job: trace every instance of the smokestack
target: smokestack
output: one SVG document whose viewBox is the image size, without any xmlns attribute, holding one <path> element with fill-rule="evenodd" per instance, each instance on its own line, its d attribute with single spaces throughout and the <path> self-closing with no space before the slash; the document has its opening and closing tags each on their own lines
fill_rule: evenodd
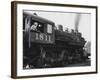
<svg viewBox="0 0 100 80">
<path fill-rule="evenodd" d="M 78 29 L 80 18 L 81 15 L 80 14 L 76 14 L 75 26 L 75 32 L 78 32 Z"/>
</svg>

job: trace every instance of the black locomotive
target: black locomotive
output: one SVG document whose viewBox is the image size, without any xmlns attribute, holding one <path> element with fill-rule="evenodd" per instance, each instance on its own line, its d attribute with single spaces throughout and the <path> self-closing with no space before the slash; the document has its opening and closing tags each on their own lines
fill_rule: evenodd
<svg viewBox="0 0 100 80">
<path fill-rule="evenodd" d="M 36 14 L 32 14 L 25 12 L 23 12 L 23 65 L 24 69 L 26 69 L 28 64 L 29 68 L 40 68 L 62 67 L 62 66 L 64 67 L 70 64 L 79 63 L 84 62 L 87 57 L 89 56 L 84 56 L 84 50 L 83 48 L 86 42 L 84 38 L 82 37 L 80 32 L 73 30 L 71 32 L 67 31 L 69 30 L 63 31 L 63 26 L 61 25 L 59 25 L 59 29 L 56 28 L 54 22 L 44 18 L 40 17 Z"/>
</svg>

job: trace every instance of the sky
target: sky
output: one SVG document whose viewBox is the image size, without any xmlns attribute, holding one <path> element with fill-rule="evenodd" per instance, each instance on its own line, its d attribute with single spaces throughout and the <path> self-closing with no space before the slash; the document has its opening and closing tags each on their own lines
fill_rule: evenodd
<svg viewBox="0 0 100 80">
<path fill-rule="evenodd" d="M 50 12 L 44 11 L 28 11 L 26 12 L 33 13 L 37 13 L 37 15 L 52 21 L 56 24 L 54 25 L 62 24 L 60 25 L 64 25 L 63 26 L 64 31 L 67 27 L 69 30 L 74 29 L 75 29 L 75 23 L 77 15 L 77 13 L 63 12 L 56 12 L 48 11 Z M 86 41 L 91 41 L 91 14 L 85 14 L 87 13 L 83 14 L 85 13 L 80 13 L 80 18 L 78 27 L 78 31 L 82 33 L 82 37 L 84 37 Z"/>
</svg>

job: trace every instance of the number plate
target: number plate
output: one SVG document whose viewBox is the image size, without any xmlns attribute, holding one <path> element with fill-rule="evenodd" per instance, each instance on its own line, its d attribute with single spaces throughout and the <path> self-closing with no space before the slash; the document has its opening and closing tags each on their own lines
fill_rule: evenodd
<svg viewBox="0 0 100 80">
<path fill-rule="evenodd" d="M 47 43 L 53 43 L 54 42 L 54 38 L 53 35 L 49 35 L 41 33 L 39 33 L 31 32 L 30 37 L 32 42 Z"/>
</svg>

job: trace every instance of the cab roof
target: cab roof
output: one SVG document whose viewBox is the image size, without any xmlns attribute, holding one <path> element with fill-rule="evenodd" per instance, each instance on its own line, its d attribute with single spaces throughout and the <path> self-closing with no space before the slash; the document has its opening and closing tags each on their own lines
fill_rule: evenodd
<svg viewBox="0 0 100 80">
<path fill-rule="evenodd" d="M 34 20 L 44 23 L 54 24 L 54 22 L 45 18 L 41 17 L 37 15 L 32 14 L 27 12 L 24 12 L 23 15 L 28 16 L 34 18 Z"/>
</svg>

